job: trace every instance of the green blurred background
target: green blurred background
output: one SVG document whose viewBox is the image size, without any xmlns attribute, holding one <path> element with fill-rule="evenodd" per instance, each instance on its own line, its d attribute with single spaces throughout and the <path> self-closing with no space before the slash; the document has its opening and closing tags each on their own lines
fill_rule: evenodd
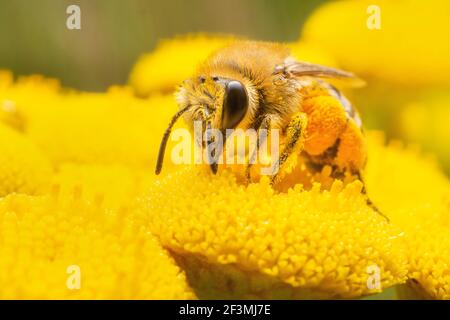
<svg viewBox="0 0 450 320">
<path fill-rule="evenodd" d="M 306 18 L 316 6 L 320 5 L 325 0 L 284 0 L 280 1 L 266 0 L 162 0 L 0 0 L 0 68 L 12 70 L 15 74 L 22 75 L 37 73 L 61 79 L 62 85 L 90 91 L 103 90 L 112 84 L 125 84 L 131 68 L 139 55 L 154 48 L 159 39 L 192 32 L 230 33 L 256 39 L 286 41 L 298 39 L 301 27 Z M 80 5 L 81 11 L 81 30 L 67 30 L 66 25 L 66 8 L 72 4 Z"/>
</svg>

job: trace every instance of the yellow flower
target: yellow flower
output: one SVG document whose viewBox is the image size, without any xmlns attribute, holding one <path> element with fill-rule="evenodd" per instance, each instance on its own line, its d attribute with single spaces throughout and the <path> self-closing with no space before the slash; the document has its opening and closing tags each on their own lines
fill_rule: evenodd
<svg viewBox="0 0 450 320">
<path fill-rule="evenodd" d="M 27 125 L 27 132 L 34 141 L 47 153 L 54 163 L 58 164 L 67 162 L 109 164 L 123 164 L 133 167 L 148 167 L 154 164 L 154 158 L 164 129 L 175 110 L 176 106 L 171 96 L 157 96 L 148 101 L 136 99 L 131 96 L 116 96 L 112 93 L 103 94 L 82 93 L 59 97 L 54 104 L 34 115 Z"/>
<path fill-rule="evenodd" d="M 450 262 L 450 237 L 449 224 L 441 225 L 435 221 L 421 221 L 416 224 L 411 223 L 403 228 L 409 233 L 408 250 L 410 269 L 408 278 L 410 279 L 400 294 L 405 294 L 405 290 L 417 298 L 436 299 L 450 299 L 450 272 L 449 268 Z M 446 214 L 448 217 L 448 208 Z"/>
<path fill-rule="evenodd" d="M 287 45 L 291 51 L 291 55 L 297 59 L 303 61 L 320 64 L 326 66 L 336 67 L 337 63 L 333 56 L 321 49 L 317 46 L 304 42 L 300 41 L 298 42 L 288 43 Z"/>
<path fill-rule="evenodd" d="M 152 232 L 159 237 L 163 245 L 172 251 L 185 269 L 191 282 L 200 298 L 318 298 L 355 297 L 374 293 L 405 281 L 424 297 L 449 298 L 450 263 L 448 259 L 450 250 L 449 233 L 450 190 L 449 182 L 432 161 L 418 155 L 416 151 L 393 144 L 386 147 L 378 134 L 371 134 L 368 139 L 370 148 L 366 179 L 370 197 L 385 215 L 390 217 L 390 224 L 366 205 L 359 181 L 349 182 L 344 186 L 341 181 L 334 181 L 329 191 L 320 191 L 320 185 L 316 184 L 308 191 L 298 185 L 286 193 L 274 193 L 265 180 L 247 187 L 237 184 L 234 176 L 226 171 L 218 176 L 211 176 L 207 170 L 189 168 L 171 174 L 155 185 L 144 202 Z M 380 270 L 381 287 L 377 290 L 367 285 L 370 278 L 369 270 Z M 329 184 L 326 173 L 315 178 Z"/>
<path fill-rule="evenodd" d="M 211 176 L 209 171 L 188 169 L 171 174 L 155 185 L 145 202 L 152 232 L 159 237 L 163 245 L 171 250 L 181 262 L 200 298 L 348 298 L 375 293 L 406 280 L 407 268 L 406 246 L 402 230 L 395 225 L 390 223 L 366 205 L 359 181 L 351 182 L 344 187 L 343 182 L 335 181 L 330 190 L 321 192 L 320 184 L 315 184 L 311 190 L 304 190 L 299 185 L 285 193 L 275 193 L 265 180 L 247 187 L 237 184 L 235 177 L 226 171 L 218 176 Z M 379 271 L 381 287 L 368 286 L 371 273 L 375 270 Z"/>
<path fill-rule="evenodd" d="M 146 221 L 138 213 L 133 204 L 135 197 L 144 192 L 152 180 L 147 173 L 134 170 L 122 165 L 86 165 L 64 164 L 52 178 L 48 177 L 52 185 L 46 196 L 36 197 L 20 195 L 10 195 L 0 201 L 0 283 L 1 289 L 0 298 L 102 299 L 106 298 L 123 299 L 188 299 L 195 297 L 188 286 L 184 274 L 158 242 L 149 232 Z M 79 268 L 80 289 L 73 288 L 74 267 Z"/>
<path fill-rule="evenodd" d="M 0 123 L 0 197 L 14 192 L 18 192 L 30 194 L 39 194 L 45 191 L 48 186 L 48 179 L 52 172 L 49 162 L 37 147 L 23 135 L 8 127 Z"/>
<path fill-rule="evenodd" d="M 8 125 L 18 130 L 23 130 L 24 123 L 22 118 L 17 109 L 15 102 L 10 100 L 0 98 L 0 122 Z M 10 87 L 13 82 L 13 76 L 11 72 L 3 70 L 0 70 L 0 93 L 4 91 L 5 89 Z"/>
<path fill-rule="evenodd" d="M 321 193 L 318 185 L 310 191 L 304 191 L 298 188 L 286 194 L 274 194 L 267 183 L 256 184 L 246 188 L 239 186 L 229 174 L 213 179 L 204 173 L 184 172 L 168 177 L 154 190 L 148 201 L 152 230 L 161 240 L 163 245 L 174 251 L 183 264 L 196 287 L 199 297 L 213 298 L 320 298 L 355 297 L 380 291 L 385 288 L 404 281 L 406 273 L 406 257 L 403 252 L 401 231 L 386 222 L 366 206 L 360 191 L 362 185 L 356 181 L 344 188 L 336 181 L 330 192 Z M 371 288 L 367 286 L 370 268 L 379 268 L 381 277 L 381 288 Z"/>
<path fill-rule="evenodd" d="M 398 134 L 401 134 L 407 140 L 417 143 L 438 156 L 441 163 L 449 174 L 450 170 L 450 131 L 448 127 L 448 120 L 450 116 L 450 95 L 446 93 L 435 92 L 426 94 L 426 96 L 409 103 L 402 109 L 397 119 L 399 125 L 397 126 Z"/>
<path fill-rule="evenodd" d="M 139 170 L 116 164 L 112 165 L 103 165 L 93 164 L 89 165 L 67 164 L 63 164 L 51 180 L 52 185 L 57 186 L 60 198 L 67 197 L 71 198 L 74 190 L 78 190 L 83 193 L 83 199 L 93 202 L 101 200 L 105 207 L 117 209 L 123 206 L 130 206 L 136 197 L 145 193 L 146 191 L 154 182 L 153 172 L 150 170 Z"/>
<path fill-rule="evenodd" d="M 184 273 L 150 233 L 132 209 L 125 207 L 113 209 L 104 206 L 100 196 L 95 202 L 83 199 L 83 190 L 75 189 L 71 195 L 55 193 L 47 196 L 38 197 L 19 195 L 12 195 L 0 200 L 0 284 L 0 298 L 43 299 L 188 299 L 195 297 L 186 282 Z"/>
<path fill-rule="evenodd" d="M 59 81 L 56 79 L 50 78 L 46 78 L 41 75 L 34 75 L 18 77 L 15 81 L 13 75 L 9 70 L 0 70 L 0 93 L 11 92 L 22 93 L 23 95 L 34 96 L 34 98 L 39 98 L 39 96 L 45 96 L 49 94 L 58 92 L 62 90 Z"/>
<path fill-rule="evenodd" d="M 409 86 L 433 85 L 440 86 L 450 84 L 450 43 L 441 36 L 450 33 L 450 24 L 446 22 L 450 7 L 450 2 L 446 0 L 436 0 L 429 2 L 417 0 L 403 1 L 395 1 L 383 0 L 374 2 L 369 0 L 333 1 L 320 7 L 307 21 L 302 32 L 302 41 L 316 45 L 333 55 L 341 66 L 356 73 L 365 78 L 372 77 L 382 80 Z M 369 5 L 376 5 L 380 10 L 380 29 L 372 29 L 367 26 L 376 11 L 372 11 Z"/>
<path fill-rule="evenodd" d="M 383 150 L 380 136 L 375 136 L 371 138 L 380 142 L 370 144 L 369 159 L 366 178 L 367 186 L 371 199 L 378 205 L 379 209 L 389 215 L 391 222 L 404 230 L 408 249 L 407 253 L 410 266 L 408 277 L 410 280 L 408 284 L 421 296 L 443 299 L 450 299 L 450 183 L 448 179 L 439 169 L 433 160 L 418 156 L 418 151 L 412 148 L 406 149 L 394 144 Z"/>
<path fill-rule="evenodd" d="M 233 41 L 233 37 L 229 36 L 209 36 L 202 33 L 197 35 L 190 35 L 169 40 L 162 41 L 154 51 L 148 54 L 143 55 L 138 61 L 131 72 L 129 82 L 139 96 L 147 96 L 153 93 L 161 92 L 165 93 L 174 91 L 175 87 L 194 73 L 196 66 L 210 55 L 214 51 Z"/>
<path fill-rule="evenodd" d="M 58 90 L 52 82 L 47 83 L 44 79 L 25 78 L 4 90 L 0 90 L 0 101 L 7 101 L 15 106 L 24 120 L 23 127 L 25 134 L 39 146 L 56 167 L 65 163 L 98 164 L 121 164 L 138 169 L 147 168 L 154 168 L 161 137 L 170 119 L 178 108 L 172 95 L 156 95 L 146 101 L 133 96 L 130 88 L 113 87 L 107 93 L 94 93 L 72 92 Z M 180 121 L 176 127 L 180 127 L 184 124 Z"/>
<path fill-rule="evenodd" d="M 21 77 L 14 81 L 12 73 L 0 70 L 0 122 L 4 123 L 20 131 L 26 131 L 27 121 L 35 114 L 39 114 L 47 106 L 54 102 L 61 89 L 58 81 L 54 79 L 49 79 L 38 75 L 34 75 L 25 77 Z"/>
<path fill-rule="evenodd" d="M 3 100 L 0 105 L 0 123 L 3 123 L 19 131 L 23 131 L 24 130 L 25 122 L 23 117 L 19 112 L 14 101 L 8 100 Z"/>
<path fill-rule="evenodd" d="M 5 70 L 0 69 L 0 88 L 5 88 L 11 85 L 13 81 L 13 75 L 11 71 Z"/>
</svg>

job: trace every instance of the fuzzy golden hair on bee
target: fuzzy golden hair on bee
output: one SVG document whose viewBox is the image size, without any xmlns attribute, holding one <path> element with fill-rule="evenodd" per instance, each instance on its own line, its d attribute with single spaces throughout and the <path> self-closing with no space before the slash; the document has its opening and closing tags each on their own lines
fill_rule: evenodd
<svg viewBox="0 0 450 320">
<path fill-rule="evenodd" d="M 282 44 L 256 41 L 237 41 L 212 54 L 209 58 L 199 65 L 195 74 L 180 85 L 176 93 L 176 99 L 181 109 L 174 117 L 174 122 L 182 115 L 190 127 L 194 121 L 202 121 L 207 126 L 221 130 L 241 128 L 245 129 L 250 128 L 259 129 L 261 125 L 270 122 L 270 129 L 280 129 L 285 131 L 294 115 L 302 110 L 302 101 L 304 97 L 301 88 L 316 77 L 351 78 L 353 74 L 343 71 L 308 63 L 296 62 L 289 54 L 288 48 Z M 165 134 L 160 150 L 163 152 L 173 124 L 173 120 Z M 159 173 L 162 163 L 163 155 L 159 155 L 157 168 Z"/>
<path fill-rule="evenodd" d="M 288 49 L 282 44 L 252 41 L 238 41 L 224 48 L 220 49 L 199 65 L 195 74 L 181 84 L 175 96 L 181 109 L 175 118 L 183 117 L 190 126 L 196 121 L 202 121 L 203 127 L 221 130 L 241 128 L 259 130 L 264 129 L 269 130 L 278 129 L 286 137 L 295 137 L 295 141 L 286 143 L 287 149 L 281 155 L 280 168 L 294 151 L 300 156 L 316 164 L 334 166 L 336 170 L 357 173 L 362 169 L 366 156 L 359 118 L 354 108 L 338 90 L 326 81 L 330 79 L 357 79 L 352 73 L 328 67 L 305 62 L 296 61 L 290 54 Z M 325 97 L 325 103 L 311 105 L 311 99 L 316 93 Z M 171 126 L 163 137 L 168 138 Z M 160 150 L 164 153 L 165 139 Z M 213 172 L 217 172 L 217 166 L 212 166 Z M 289 132 L 289 130 L 301 130 L 302 132 Z M 302 144 L 301 152 L 295 151 Z M 276 174 L 271 179 L 276 183 Z M 162 164 L 158 161 L 158 172 Z M 331 103 L 337 99 L 339 103 Z"/>
</svg>

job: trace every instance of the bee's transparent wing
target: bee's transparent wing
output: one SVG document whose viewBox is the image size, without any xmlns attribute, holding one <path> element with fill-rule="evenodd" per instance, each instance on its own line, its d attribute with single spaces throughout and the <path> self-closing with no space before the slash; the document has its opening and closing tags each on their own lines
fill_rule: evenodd
<svg viewBox="0 0 450 320">
<path fill-rule="evenodd" d="M 288 58 L 284 63 L 276 66 L 274 73 L 283 73 L 291 76 L 298 77 L 303 77 L 305 76 L 323 78 L 328 78 L 338 80 L 339 84 L 352 87 L 361 87 L 365 85 L 365 81 L 353 74 L 353 73 L 333 68 L 311 63 L 305 62 L 299 62 L 293 59 Z"/>
</svg>

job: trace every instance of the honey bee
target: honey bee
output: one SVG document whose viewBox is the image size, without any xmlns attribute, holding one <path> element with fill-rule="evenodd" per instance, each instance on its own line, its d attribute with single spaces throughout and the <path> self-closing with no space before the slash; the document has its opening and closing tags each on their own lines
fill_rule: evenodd
<svg viewBox="0 0 450 320">
<path fill-rule="evenodd" d="M 297 61 L 291 56 L 288 48 L 282 44 L 253 41 L 237 41 L 212 54 L 199 68 L 195 76 L 183 82 L 176 94 L 180 109 L 173 117 L 165 132 L 161 143 L 155 173 L 159 174 L 161 170 L 167 141 L 173 125 L 183 115 L 188 124 L 197 121 L 202 121 L 206 128 L 214 128 L 222 131 L 239 128 L 261 130 L 279 129 L 286 137 L 286 141 L 277 160 L 277 167 L 281 169 L 290 156 L 295 155 L 302 157 L 309 168 L 318 170 L 327 165 L 331 167 L 334 175 L 338 176 L 348 172 L 356 176 L 362 181 L 362 174 L 367 158 L 367 150 L 361 120 L 356 110 L 343 94 L 326 79 L 338 79 L 360 84 L 359 78 L 349 72 L 306 62 Z M 318 104 L 312 97 L 324 96 L 339 102 Z M 250 182 L 252 161 L 248 161 L 245 172 Z M 217 173 L 218 165 L 213 162 L 210 167 L 213 173 Z M 271 184 L 277 182 L 277 170 L 271 177 Z M 375 208 L 371 201 L 367 198 L 368 204 Z M 258 139 L 257 148 L 262 144 Z"/>
</svg>

